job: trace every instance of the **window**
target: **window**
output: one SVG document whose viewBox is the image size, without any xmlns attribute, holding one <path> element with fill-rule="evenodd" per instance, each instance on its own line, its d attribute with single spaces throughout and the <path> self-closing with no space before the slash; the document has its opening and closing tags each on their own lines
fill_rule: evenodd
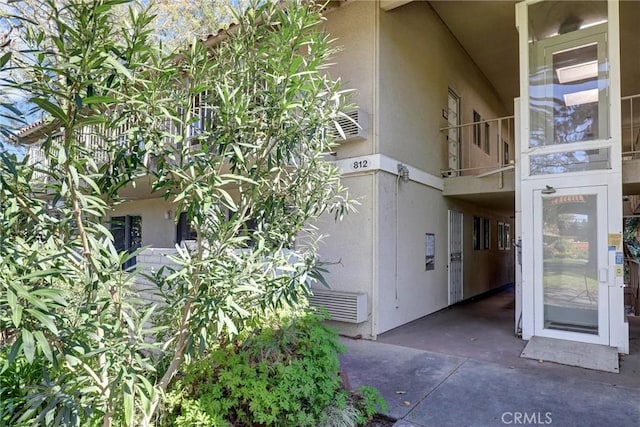
<svg viewBox="0 0 640 427">
<path fill-rule="evenodd" d="M 498 222 L 497 235 L 498 250 L 503 250 L 504 248 L 505 224 L 502 222 Z"/>
<path fill-rule="evenodd" d="M 490 154 L 490 124 L 486 122 L 483 122 L 483 118 L 478 112 L 474 110 L 473 113 L 473 120 L 474 124 L 473 131 L 473 141 L 475 145 L 482 149 L 485 153 Z"/>
<path fill-rule="evenodd" d="M 194 240 L 198 237 L 196 231 L 192 228 L 191 224 L 188 220 L 187 213 L 185 212 L 181 212 L 179 218 L 177 225 L 176 237 L 176 241 L 179 245 L 182 241 L 189 240 Z"/>
<path fill-rule="evenodd" d="M 505 250 L 510 250 L 511 248 L 511 232 L 510 225 L 509 223 L 505 223 L 504 228 L 504 234 L 505 240 L 503 245 Z"/>
<path fill-rule="evenodd" d="M 481 218 L 479 217 L 475 217 L 474 215 L 473 220 L 473 249 L 476 250 L 480 250 L 481 248 Z"/>
<path fill-rule="evenodd" d="M 210 96 L 209 92 L 206 91 L 201 93 L 195 98 L 194 103 L 194 109 L 193 114 L 197 117 L 197 121 L 192 125 L 196 126 L 199 131 L 210 131 L 213 125 L 213 110 L 210 104 L 208 104 Z"/>
<path fill-rule="evenodd" d="M 481 129 L 483 124 L 479 122 L 483 121 L 479 113 L 477 113 L 474 109 L 473 114 L 473 120 L 474 124 L 473 133 L 473 141 L 476 146 L 481 147 L 482 147 L 482 133 Z"/>
<path fill-rule="evenodd" d="M 114 239 L 114 247 L 119 252 L 123 252 L 125 251 L 131 253 L 140 248 L 142 243 L 141 235 L 142 231 L 142 223 L 141 216 L 133 216 L 128 215 L 124 216 L 120 216 L 112 217 L 110 223 L 110 229 Z M 127 269 L 135 266 L 137 262 L 136 257 L 130 257 L 122 266 L 123 269 Z"/>
<path fill-rule="evenodd" d="M 485 135 L 484 133 L 483 150 L 484 150 L 486 154 L 490 154 L 490 141 L 491 143 L 490 134 L 490 127 L 489 123 L 485 123 L 484 125 Z"/>
<path fill-rule="evenodd" d="M 503 141 L 503 165 L 508 165 L 510 161 L 509 144 L 505 141 Z"/>
<path fill-rule="evenodd" d="M 181 114 L 187 125 L 186 130 L 186 136 L 188 140 L 187 145 L 199 145 L 198 138 L 203 136 L 203 133 L 210 131 L 213 125 L 213 109 L 208 102 L 211 94 L 206 90 L 194 96 L 191 101 L 188 111 L 181 107 L 177 108 Z M 177 134 L 181 134 L 184 128 L 179 124 L 173 124 L 169 123 L 169 132 Z"/>
<path fill-rule="evenodd" d="M 490 249 L 490 221 L 488 218 L 484 218 L 483 221 L 483 249 Z"/>
</svg>

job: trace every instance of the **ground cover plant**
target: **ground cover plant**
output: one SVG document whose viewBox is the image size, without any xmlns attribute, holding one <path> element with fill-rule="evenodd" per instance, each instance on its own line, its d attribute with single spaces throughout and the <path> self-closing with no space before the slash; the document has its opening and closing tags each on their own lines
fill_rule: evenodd
<svg viewBox="0 0 640 427">
<path fill-rule="evenodd" d="M 237 341 L 214 349 L 204 357 L 188 365 L 171 388 L 163 424 L 176 426 L 213 425 L 251 426 L 258 425 L 301 426 L 352 426 L 365 424 L 378 410 L 385 410 L 385 403 L 376 390 L 364 387 L 354 394 L 344 389 L 339 374 L 338 352 L 342 351 L 336 331 L 322 324 L 323 317 L 310 311 L 301 311 L 296 314 L 284 316 L 279 315 L 257 328 L 242 334 Z"/>
</svg>

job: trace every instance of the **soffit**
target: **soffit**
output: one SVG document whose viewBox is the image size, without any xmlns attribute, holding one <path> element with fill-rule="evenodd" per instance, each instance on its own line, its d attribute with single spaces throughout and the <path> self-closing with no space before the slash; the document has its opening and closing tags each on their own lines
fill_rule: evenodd
<svg viewBox="0 0 640 427">
<path fill-rule="evenodd" d="M 518 61 L 518 35 L 515 25 L 515 1 L 436 1 L 430 1 L 433 8 L 475 63 L 494 87 L 507 110 L 512 113 L 513 109 L 513 99 L 519 95 Z"/>
<path fill-rule="evenodd" d="M 507 110 L 513 112 L 513 98 L 519 96 L 518 33 L 515 27 L 515 0 L 497 1 L 487 1 L 481 0 L 469 1 L 432 0 L 430 3 L 454 36 L 494 87 Z M 620 5 L 621 81 L 621 92 L 623 96 L 640 93 L 640 26 L 637 21 L 640 16 L 640 0 L 621 0 Z"/>
</svg>

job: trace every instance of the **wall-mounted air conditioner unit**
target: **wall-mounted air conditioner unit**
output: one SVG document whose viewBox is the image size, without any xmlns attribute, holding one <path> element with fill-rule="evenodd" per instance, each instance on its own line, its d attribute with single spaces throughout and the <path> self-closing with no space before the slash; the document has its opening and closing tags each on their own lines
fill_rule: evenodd
<svg viewBox="0 0 640 427">
<path fill-rule="evenodd" d="M 333 129 L 332 133 L 337 143 L 366 139 L 368 136 L 368 115 L 366 111 L 361 109 L 355 109 L 346 112 L 344 116 L 340 116 L 337 120 L 337 125 L 339 125 L 344 134 L 344 138 L 337 129 Z"/>
<path fill-rule="evenodd" d="M 310 305 L 325 308 L 330 315 L 332 320 L 351 323 L 361 323 L 366 321 L 368 317 L 368 312 L 367 295 L 363 293 L 357 293 L 343 292 L 331 290 L 315 289 L 311 289 L 313 294 L 309 299 Z"/>
</svg>

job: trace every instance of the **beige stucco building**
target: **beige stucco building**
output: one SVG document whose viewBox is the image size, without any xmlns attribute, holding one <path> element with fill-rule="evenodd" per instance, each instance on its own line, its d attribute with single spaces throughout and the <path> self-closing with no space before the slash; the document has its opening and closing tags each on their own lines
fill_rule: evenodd
<svg viewBox="0 0 640 427">
<path fill-rule="evenodd" d="M 339 325 L 345 333 L 372 337 L 457 302 L 514 282 L 516 287 L 514 329 L 526 339 L 537 335 L 606 345 L 628 352 L 628 327 L 624 315 L 624 286 L 621 270 L 621 246 L 613 244 L 622 231 L 623 195 L 630 212 L 638 191 L 638 123 L 640 75 L 637 53 L 640 39 L 631 17 L 640 15 L 638 2 L 566 2 L 346 1 L 327 13 L 327 29 L 344 47 L 331 72 L 357 90 L 356 101 L 366 115 L 367 137 L 347 140 L 336 151 L 335 160 L 344 172 L 344 181 L 361 199 L 360 211 L 341 223 L 324 222 L 321 227 L 331 235 L 321 252 L 328 260 L 341 260 L 330 269 L 333 290 L 367 294 L 368 312 L 365 322 Z"/>
<path fill-rule="evenodd" d="M 607 345 L 628 353 L 628 329 L 624 316 L 624 291 L 616 256 L 622 249 L 611 240 L 622 231 L 623 195 L 627 197 L 626 215 L 634 215 L 640 191 L 640 62 L 640 36 L 634 17 L 640 16 L 640 3 L 629 1 L 472 1 L 349 0 L 330 2 L 324 27 L 343 47 L 329 73 L 356 91 L 352 100 L 360 107 L 353 115 L 362 126 L 338 146 L 332 158 L 343 172 L 343 182 L 359 201 L 358 211 L 338 223 L 326 217 L 317 225 L 327 237 L 319 249 L 322 260 L 336 262 L 329 267 L 330 290 L 319 290 L 315 302 L 328 305 L 341 321 L 334 322 L 343 333 L 373 339 L 379 334 L 459 302 L 509 284 L 516 285 L 514 331 L 526 339 L 538 335 Z M 130 201 L 116 207 L 111 217 L 140 217 L 142 244 L 156 247 L 139 261 L 157 265 L 178 239 L 173 203 L 150 196 L 149 179 L 142 177 Z M 571 122 L 571 114 L 585 110 L 591 108 L 588 118 L 574 124 L 571 136 L 560 135 L 560 123 Z M 541 66 L 548 81 L 538 82 L 533 66 Z M 540 109 L 545 129 L 534 135 Z M 567 284 L 561 278 L 572 274 L 580 280 Z M 541 107 L 534 105 L 538 97 L 551 100 Z M 571 89 L 584 97 L 573 101 Z M 558 155 L 571 151 L 570 162 Z M 596 235 L 585 230 L 596 227 Z"/>
</svg>

